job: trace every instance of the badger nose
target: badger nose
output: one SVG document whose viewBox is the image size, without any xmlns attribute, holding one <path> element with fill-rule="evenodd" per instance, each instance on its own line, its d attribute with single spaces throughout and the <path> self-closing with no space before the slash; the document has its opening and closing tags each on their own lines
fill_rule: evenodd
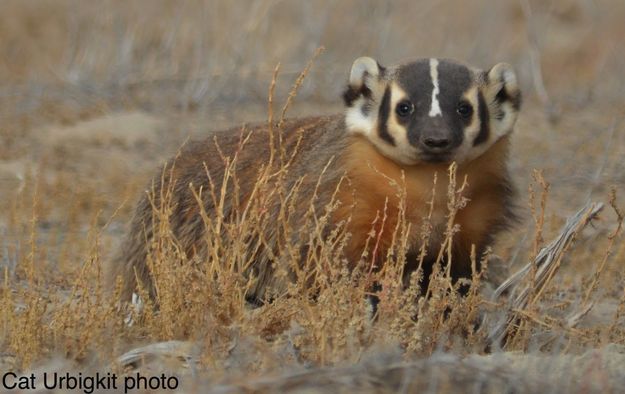
<svg viewBox="0 0 625 394">
<path fill-rule="evenodd" d="M 451 140 L 449 138 L 441 136 L 439 137 L 432 136 L 424 138 L 423 142 L 426 147 L 433 149 L 439 150 L 447 148 L 451 144 Z"/>
</svg>

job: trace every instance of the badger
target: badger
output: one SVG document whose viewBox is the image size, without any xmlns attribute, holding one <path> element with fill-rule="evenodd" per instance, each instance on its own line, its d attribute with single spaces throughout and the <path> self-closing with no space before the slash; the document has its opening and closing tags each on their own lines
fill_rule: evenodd
<svg viewBox="0 0 625 394">
<path fill-rule="evenodd" d="M 291 204 L 291 212 L 286 220 L 279 198 L 264 202 L 270 217 L 277 223 L 264 223 L 264 240 L 249 248 L 247 274 L 255 279 L 247 289 L 246 299 L 256 302 L 266 299 L 273 290 L 284 287 L 285 276 L 277 274 L 286 257 L 280 255 L 286 241 L 305 246 L 300 238 L 308 235 L 297 226 L 309 215 L 311 203 L 320 213 L 329 205 L 333 206 L 323 223 L 325 234 L 334 234 L 338 228 L 347 235 L 340 249 L 342 258 L 352 270 L 368 255 L 377 271 L 382 268 L 395 234 L 391 229 L 401 220 L 409 223 L 408 244 L 403 261 L 406 276 L 421 266 L 426 285 L 448 225 L 448 169 L 454 162 L 457 179 L 467 179 L 462 194 L 468 203 L 452 217 L 458 231 L 453 237 L 449 271 L 453 280 L 470 277 L 472 268 L 493 241 L 495 235 L 514 220 L 514 189 L 507 166 L 511 135 L 521 104 L 521 95 L 513 68 L 502 62 L 485 71 L 448 59 L 425 58 L 386 68 L 368 56 L 354 60 L 343 97 L 345 106 L 343 114 L 291 119 L 216 132 L 204 140 L 187 143 L 156 175 L 139 201 L 127 235 L 109 270 L 109 284 L 122 282 L 122 300 L 129 301 L 140 285 L 155 300 L 159 295 L 147 260 L 159 220 L 166 220 L 176 243 L 188 259 L 200 264 L 214 257 L 206 241 L 206 218 L 218 216 L 231 223 L 242 218 L 234 213 L 243 211 L 257 193 L 255 186 L 262 172 L 286 152 L 298 152 L 290 156 L 280 179 L 284 190 L 298 189 L 300 196 L 315 195 L 313 199 L 300 198 Z M 208 190 L 225 191 L 219 214 L 214 199 L 197 197 Z M 288 221 L 292 231 L 288 240 L 278 236 L 278 217 Z M 165 219 L 154 214 L 166 194 L 171 207 Z M 430 234 L 426 246 L 420 233 L 425 220 L 429 221 Z M 224 174 L 231 170 L 231 157 L 236 157 L 236 182 Z M 281 146 L 275 153 L 276 140 Z M 404 191 L 398 194 L 398 184 Z M 370 242 L 373 230 L 375 242 Z"/>
</svg>

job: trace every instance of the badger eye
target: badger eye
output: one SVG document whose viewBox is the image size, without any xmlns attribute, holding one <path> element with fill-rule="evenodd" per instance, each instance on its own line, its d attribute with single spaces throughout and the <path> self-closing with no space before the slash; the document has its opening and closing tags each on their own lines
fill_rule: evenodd
<svg viewBox="0 0 625 394">
<path fill-rule="evenodd" d="M 458 103 L 456 111 L 463 118 L 468 118 L 472 115 L 473 111 L 472 105 L 465 101 L 460 101 L 462 102 Z"/>
<path fill-rule="evenodd" d="M 403 117 L 410 115 L 413 112 L 414 108 L 413 104 L 409 101 L 408 100 L 404 100 L 404 101 L 399 102 L 396 107 L 396 112 L 398 116 Z"/>
</svg>

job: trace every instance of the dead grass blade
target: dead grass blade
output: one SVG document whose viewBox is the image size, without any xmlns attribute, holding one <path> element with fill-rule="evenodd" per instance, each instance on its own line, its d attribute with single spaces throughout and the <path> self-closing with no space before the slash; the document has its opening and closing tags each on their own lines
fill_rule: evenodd
<svg viewBox="0 0 625 394">
<path fill-rule="evenodd" d="M 583 230 L 599 213 L 603 209 L 604 203 L 589 202 L 575 214 L 569 218 L 557 237 L 548 245 L 540 250 L 534 260 L 528 263 L 520 270 L 511 276 L 498 287 L 493 294 L 492 298 L 495 302 L 504 292 L 509 291 L 513 295 L 509 298 L 506 312 L 492 324 L 488 314 L 483 322 L 489 333 L 487 339 L 487 344 L 498 346 L 515 323 L 519 318 L 519 313 L 514 311 L 521 311 L 536 303 L 547 286 L 551 281 L 559 268 L 563 257 L 579 232 Z M 526 281 L 526 279 L 534 266 L 536 271 L 535 281 Z"/>
</svg>

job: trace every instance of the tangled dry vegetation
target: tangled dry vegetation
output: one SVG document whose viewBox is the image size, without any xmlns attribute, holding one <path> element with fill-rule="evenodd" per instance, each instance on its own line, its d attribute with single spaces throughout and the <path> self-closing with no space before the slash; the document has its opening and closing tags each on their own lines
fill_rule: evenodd
<svg viewBox="0 0 625 394">
<path fill-rule="evenodd" d="M 237 195 L 213 187 L 196 193 L 197 203 L 210 198 L 216 207 L 214 215 L 203 214 L 209 258 L 199 264 L 181 250 L 169 227 L 171 189 L 166 189 L 152 211 L 157 224 L 148 259 L 158 296 L 158 307 L 151 302 L 119 310 L 117 290 L 112 296 L 103 290 L 103 270 L 123 235 L 122 224 L 129 218 L 138 193 L 166 148 L 145 142 L 140 130 L 163 130 L 187 117 L 203 126 L 201 110 L 204 84 L 184 82 L 185 101 L 166 124 L 132 114 L 97 122 L 103 114 L 149 108 L 168 94 L 160 81 L 138 87 L 132 83 L 116 90 L 105 84 L 97 87 L 122 94 L 127 101 L 119 104 L 117 95 L 95 99 L 84 92 L 97 86 L 65 83 L 44 85 L 62 99 L 34 93 L 39 87 L 20 84 L 1 95 L 3 119 L 12 121 L 3 131 L 1 172 L 3 196 L 0 226 L 2 280 L 0 286 L 0 368 L 4 371 L 114 371 L 121 374 L 136 370 L 180 376 L 183 390 L 211 389 L 215 392 L 354 391 L 427 392 L 562 392 L 617 391 L 625 382 L 619 371 L 625 360 L 625 294 L 622 267 L 625 251 L 622 241 L 622 191 L 599 179 L 610 158 L 605 150 L 598 169 L 583 200 L 562 198 L 561 193 L 580 194 L 577 187 L 553 186 L 543 171 L 514 171 L 531 182 L 520 193 L 519 203 L 527 206 L 527 231 L 516 230 L 483 259 L 484 272 L 474 272 L 467 297 L 459 296 L 446 268 L 438 266 L 425 294 L 421 294 L 419 272 L 414 273 L 407 289 L 401 285 L 409 222 L 399 221 L 393 230 L 394 240 L 383 271 L 372 270 L 370 256 L 363 255 L 357 270 L 349 271 L 340 254 L 348 234 L 337 230 L 328 237 L 321 232 L 336 204 L 331 203 L 321 212 L 314 210 L 315 194 L 303 195 L 297 187 L 287 190 L 282 182 L 297 151 L 282 150 L 280 125 L 289 112 L 299 89 L 306 89 L 307 66 L 304 71 L 299 77 L 276 68 L 265 101 L 256 117 L 279 122 L 267 138 L 274 151 L 273 159 L 259 169 L 253 197 L 228 219 L 223 214 L 224 201 Z M 255 308 L 246 303 L 245 292 L 254 282 L 245 272 L 251 263 L 247 251 L 262 245 L 270 228 L 276 230 L 282 246 L 275 258 L 285 263 L 276 274 L 291 277 L 291 285 L 272 294 L 273 301 Z M 460 229 L 453 225 L 454 216 L 468 201 L 462 196 L 466 179 L 457 179 L 452 165 L 447 173 L 437 175 L 449 179 L 447 236 L 440 246 L 439 259 L 449 252 L 450 241 Z M 289 219 L 302 199 L 310 206 L 301 228 L 291 228 Z M 237 157 L 223 157 L 229 182 L 237 184 Z M 374 282 L 382 285 L 375 315 L 368 298 Z M 281 95 L 273 91 L 283 78 L 294 81 L 290 91 Z M 279 217 L 271 217 L 264 207 L 277 200 L 282 208 Z M 620 123 L 613 123 L 606 147 L 617 141 Z M 172 147 L 184 140 L 160 133 L 159 137 Z M 130 137 L 113 132 L 121 126 L 140 131 Z M 34 18 L 37 12 L 15 5 L 15 12 Z M 530 114 L 543 111 L 543 106 L 529 101 Z M 67 127 L 37 132 L 49 122 Z M 28 109 L 28 100 L 37 101 L 38 116 Z M 424 242 L 429 236 L 427 219 L 420 233 Z M 23 156 L 31 142 L 38 155 Z M 368 242 L 375 245 L 377 235 L 372 227 Z M 394 186 L 401 201 L 404 193 L 401 183 Z M 302 245 L 307 245 L 307 256 L 301 258 Z M 75 130 L 90 130 L 87 138 Z M 402 212 L 404 205 L 386 208 Z M 86 96 L 93 100 L 77 105 Z M 521 131 L 530 127 L 520 121 Z M 115 192 L 103 185 L 116 185 Z M 134 161 L 125 168 L 124 159 Z M 385 211 L 377 219 L 384 223 Z"/>
</svg>

